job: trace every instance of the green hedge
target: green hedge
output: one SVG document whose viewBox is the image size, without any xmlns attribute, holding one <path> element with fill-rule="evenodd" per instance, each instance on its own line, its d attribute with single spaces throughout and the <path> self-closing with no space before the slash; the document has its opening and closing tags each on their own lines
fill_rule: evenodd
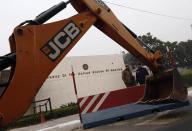
<svg viewBox="0 0 192 131">
<path fill-rule="evenodd" d="M 46 120 L 49 120 L 63 117 L 75 114 L 79 113 L 78 112 L 78 106 L 76 105 L 69 105 L 71 106 L 66 106 L 58 109 L 54 109 L 52 112 L 48 111 L 50 112 L 45 112 L 43 113 Z M 31 125 L 38 124 L 41 122 L 40 118 L 40 114 L 33 114 L 35 115 L 25 116 L 23 117 L 18 120 L 7 127 L 3 129 L 5 130 L 15 128 L 23 127 Z"/>
</svg>

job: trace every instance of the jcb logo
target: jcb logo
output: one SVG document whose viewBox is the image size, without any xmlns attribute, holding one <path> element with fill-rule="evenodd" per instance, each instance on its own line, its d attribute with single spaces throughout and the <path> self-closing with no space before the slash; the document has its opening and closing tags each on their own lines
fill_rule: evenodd
<svg viewBox="0 0 192 131">
<path fill-rule="evenodd" d="M 54 61 L 55 60 L 64 52 L 65 48 L 69 46 L 72 42 L 80 33 L 81 32 L 79 28 L 72 22 L 69 23 L 58 33 L 44 46 L 41 49 L 41 51 L 45 54 L 46 54 L 47 57 Z"/>
</svg>

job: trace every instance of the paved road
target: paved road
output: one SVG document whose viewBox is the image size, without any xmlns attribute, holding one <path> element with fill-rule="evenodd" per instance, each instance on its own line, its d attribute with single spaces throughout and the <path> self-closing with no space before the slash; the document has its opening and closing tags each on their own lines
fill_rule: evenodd
<svg viewBox="0 0 192 131">
<path fill-rule="evenodd" d="M 146 116 L 123 121 L 121 121 L 111 124 L 101 126 L 85 130 L 88 131 L 128 131 L 126 130 L 135 131 L 139 131 L 143 130 L 150 131 L 192 131 L 192 91 L 191 90 L 189 97 L 191 104 L 190 106 L 188 106 L 169 111 L 166 111 Z M 63 118 L 47 122 L 46 123 L 28 127 L 18 129 L 10 130 L 13 131 L 83 131 L 79 120 L 79 116 L 78 115 L 74 115 L 72 116 Z"/>
<path fill-rule="evenodd" d="M 80 120 L 79 119 L 79 115 L 73 115 L 71 116 L 62 118 L 54 120 L 49 121 L 42 124 L 35 125 L 27 127 L 15 129 L 10 130 L 13 131 L 70 131 L 72 130 L 81 128 Z"/>
<path fill-rule="evenodd" d="M 89 131 L 128 131 L 126 130 L 135 131 L 143 131 L 141 130 L 150 131 L 192 131 L 192 91 L 190 91 L 189 94 L 189 98 L 191 105 L 189 106 L 184 107 L 180 108 L 174 110 L 161 112 L 143 117 L 131 119 L 129 120 L 118 122 L 111 124 L 106 125 L 90 129 L 86 130 Z"/>
<path fill-rule="evenodd" d="M 117 122 L 113 124 L 106 125 L 90 129 L 86 130 L 89 131 L 128 131 L 126 130 L 135 131 L 143 131 L 141 130 L 150 131 L 192 131 L 192 106 L 188 107 L 182 108 L 181 109 L 177 109 L 172 111 L 168 111 L 160 113 L 158 113 L 144 117 L 138 118 L 133 119 L 119 122 Z"/>
</svg>

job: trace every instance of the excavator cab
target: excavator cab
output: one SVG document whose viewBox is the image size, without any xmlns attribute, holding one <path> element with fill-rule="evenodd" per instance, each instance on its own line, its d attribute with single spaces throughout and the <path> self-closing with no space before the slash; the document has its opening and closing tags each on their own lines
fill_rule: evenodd
<svg viewBox="0 0 192 131">
<path fill-rule="evenodd" d="M 160 51 L 147 51 L 143 48 L 143 44 L 134 33 L 118 20 L 109 7 L 101 0 L 68 0 L 70 1 L 60 3 L 45 11 L 39 15 L 33 20 L 29 20 L 22 23 L 14 29 L 13 33 L 9 38 L 11 50 L 11 53 L 0 58 L 0 71 L 10 67 L 11 71 L 8 83 L 0 98 L 0 128 L 16 120 L 25 113 L 44 82 L 48 76 L 57 65 L 82 37 L 92 25 L 93 25 L 105 34 L 131 53 L 136 57 L 147 64 L 148 67 L 154 72 L 154 76 L 147 79 L 145 94 L 141 102 L 145 103 L 157 101 L 161 102 L 161 100 L 185 101 L 187 97 L 187 91 L 180 80 L 180 76 L 177 70 L 173 69 L 165 71 L 158 71 L 162 69 L 161 61 L 163 56 Z M 72 17 L 51 23 L 44 23 L 65 8 L 70 3 L 75 8 L 78 13 Z"/>
</svg>

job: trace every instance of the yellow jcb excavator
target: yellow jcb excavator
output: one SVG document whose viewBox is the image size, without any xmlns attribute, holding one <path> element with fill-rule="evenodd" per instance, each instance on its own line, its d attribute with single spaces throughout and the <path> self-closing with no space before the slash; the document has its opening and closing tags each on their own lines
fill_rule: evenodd
<svg viewBox="0 0 192 131">
<path fill-rule="evenodd" d="M 187 89 L 184 87 L 177 69 L 170 69 L 166 70 L 162 64 L 163 56 L 159 50 L 155 52 L 151 50 L 149 51 L 143 48 L 143 44 L 132 31 L 119 21 L 108 6 L 101 0 L 68 0 L 70 1 L 60 3 L 45 11 L 39 15 L 33 20 L 29 20 L 22 23 L 15 28 L 9 39 L 10 43 L 11 53 L 4 56 L 0 57 L 0 70 L 3 70 L 10 66 L 11 71 L 8 83 L 3 84 L 3 92 L 0 98 L 0 126 L 2 127 L 16 120 L 26 112 L 40 88 L 50 73 L 56 66 L 75 45 L 92 25 L 93 25 L 131 53 L 147 65 L 153 71 L 153 77 L 148 78 L 144 95 L 140 102 L 144 103 L 157 102 L 157 104 L 160 102 L 183 101 L 187 101 Z M 51 23 L 44 24 L 45 22 L 65 8 L 70 2 L 77 11 L 79 13 L 67 19 Z"/>
</svg>

